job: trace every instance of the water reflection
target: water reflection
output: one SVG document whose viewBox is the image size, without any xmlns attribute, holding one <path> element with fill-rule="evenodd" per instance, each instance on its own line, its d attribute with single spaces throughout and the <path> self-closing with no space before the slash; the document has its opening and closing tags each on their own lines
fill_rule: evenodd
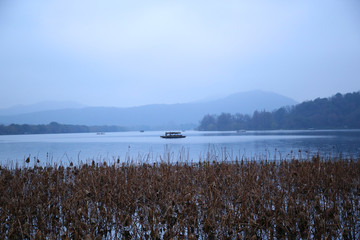
<svg viewBox="0 0 360 240">
<path fill-rule="evenodd" d="M 212 153 L 218 160 L 222 158 L 231 159 L 239 158 L 262 159 L 306 158 L 318 153 L 323 156 L 337 156 L 341 154 L 346 157 L 351 156 L 358 157 L 360 150 L 360 130 L 292 131 L 279 131 L 212 132 L 187 131 L 183 133 L 188 137 L 181 139 L 163 139 L 159 137 L 164 132 L 133 132 L 107 133 L 103 135 L 96 135 L 96 133 L 74 134 L 21 135 L 13 136 L 0 136 L 0 164 L 5 165 L 23 164 L 25 158 L 39 159 L 42 164 L 51 163 L 58 163 L 67 164 L 71 162 L 102 161 L 115 161 L 119 158 L 122 162 L 128 159 L 144 161 L 157 161 L 161 160 L 176 161 L 196 161 L 204 159 Z"/>
</svg>

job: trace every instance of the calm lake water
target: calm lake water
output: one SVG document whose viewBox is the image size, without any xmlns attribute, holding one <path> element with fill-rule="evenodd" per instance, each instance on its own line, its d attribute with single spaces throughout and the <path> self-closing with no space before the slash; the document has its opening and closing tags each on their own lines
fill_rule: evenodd
<svg viewBox="0 0 360 240">
<path fill-rule="evenodd" d="M 82 162 L 100 161 L 115 162 L 118 158 L 122 162 L 130 158 L 134 161 L 146 161 L 151 162 L 164 160 L 169 161 L 194 161 L 205 160 L 210 151 L 213 160 L 223 159 L 232 160 L 236 158 L 260 159 L 288 159 L 293 157 L 300 158 L 306 158 L 318 153 L 323 156 L 337 156 L 341 154 L 345 157 L 351 156 L 360 157 L 360 130 L 288 131 L 276 131 L 219 132 L 209 132 L 187 131 L 182 133 L 188 137 L 181 139 L 163 139 L 158 136 L 165 134 L 159 131 L 106 133 L 102 136 L 95 133 L 26 135 L 12 135 L 0 136 L 0 164 L 4 166 L 26 166 L 25 159 L 29 156 L 31 160 L 30 165 L 34 165 L 34 159 L 39 159 L 41 165 L 59 163 L 67 165 L 71 162 L 75 164 Z"/>
</svg>

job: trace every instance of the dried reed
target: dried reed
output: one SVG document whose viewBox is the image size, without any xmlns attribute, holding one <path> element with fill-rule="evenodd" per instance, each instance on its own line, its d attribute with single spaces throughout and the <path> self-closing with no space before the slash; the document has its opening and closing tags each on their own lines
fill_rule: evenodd
<svg viewBox="0 0 360 240">
<path fill-rule="evenodd" d="M 184 162 L 171 164 L 163 162 L 153 163 L 89 163 L 76 166 L 37 166 L 11 169 L 0 166 L 0 239 L 197 239 L 360 239 L 360 159 L 321 159 L 318 155 L 309 160 L 263 161 L 203 161 L 195 163 Z"/>
</svg>

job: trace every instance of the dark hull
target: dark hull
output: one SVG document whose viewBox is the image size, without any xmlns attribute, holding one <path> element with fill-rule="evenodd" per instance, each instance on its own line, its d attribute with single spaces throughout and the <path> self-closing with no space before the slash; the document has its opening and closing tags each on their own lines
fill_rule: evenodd
<svg viewBox="0 0 360 240">
<path fill-rule="evenodd" d="M 174 138 L 185 138 L 186 136 L 181 135 L 179 136 L 160 136 L 161 138 L 165 138 L 169 139 Z"/>
</svg>

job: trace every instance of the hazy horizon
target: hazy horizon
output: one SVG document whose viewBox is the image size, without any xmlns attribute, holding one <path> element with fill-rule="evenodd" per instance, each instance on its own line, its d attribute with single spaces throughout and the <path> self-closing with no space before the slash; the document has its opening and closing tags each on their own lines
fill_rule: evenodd
<svg viewBox="0 0 360 240">
<path fill-rule="evenodd" d="M 254 90 L 259 90 L 277 93 L 301 102 L 319 97 L 328 97 L 338 93 L 360 91 L 360 4 L 357 0 L 285 1 L 281 0 L 267 1 L 229 1 L 225 2 L 209 1 L 150 1 L 126 2 L 110 1 L 106 2 L 84 1 L 51 1 L 37 0 L 25 2 L 5 0 L 0 3 L 0 80 L 2 92 L 0 96 L 0 108 L 4 108 L 47 101 L 71 101 L 90 106 L 130 107 L 151 104 L 167 104 L 191 102 Z"/>
<path fill-rule="evenodd" d="M 75 101 L 59 100 L 45 100 L 37 102 L 31 103 L 25 103 L 13 105 L 8 107 L 0 108 L 0 110 L 15 108 L 20 107 L 24 107 L 36 105 L 40 105 L 45 107 L 48 109 L 59 109 L 64 108 L 61 106 L 66 106 L 67 109 L 70 105 L 72 109 L 73 108 L 92 107 L 110 107 L 129 108 L 146 106 L 151 105 L 157 105 L 166 104 L 164 105 L 183 104 L 202 103 L 209 102 L 219 100 L 235 95 L 240 94 L 240 95 L 252 93 L 256 94 L 257 93 L 262 93 L 267 94 L 265 93 L 273 94 L 285 97 L 293 100 L 299 103 L 294 99 L 288 96 L 283 95 L 273 92 L 269 91 L 265 91 L 258 89 L 251 90 L 242 92 L 235 92 L 228 94 L 221 94 L 209 96 L 201 99 L 186 102 L 162 103 L 147 103 L 139 105 L 131 105 L 123 107 L 122 106 L 102 105 L 87 105 L 80 102 Z M 313 100 L 312 98 L 308 100 Z M 332 96 L 327 96 L 330 97 Z"/>
</svg>

